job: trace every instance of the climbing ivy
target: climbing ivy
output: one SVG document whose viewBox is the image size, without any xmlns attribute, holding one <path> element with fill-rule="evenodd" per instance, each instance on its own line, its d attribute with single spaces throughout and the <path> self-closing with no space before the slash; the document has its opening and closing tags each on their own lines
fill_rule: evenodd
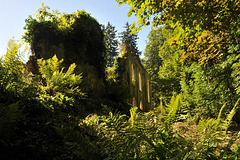
<svg viewBox="0 0 240 160">
<path fill-rule="evenodd" d="M 49 12 L 49 7 L 43 5 L 37 12 L 34 16 L 30 16 L 25 20 L 26 24 L 24 28 L 26 31 L 23 37 L 26 42 L 30 43 L 32 48 L 33 52 L 37 58 L 41 58 L 41 55 L 43 51 L 43 44 L 49 47 L 49 46 L 53 45 L 57 46 L 62 45 L 64 56 L 65 63 L 69 65 L 74 62 L 77 62 L 91 65 L 95 67 L 99 74 L 99 75 L 104 76 L 104 73 L 106 64 L 105 60 L 106 48 L 104 42 L 104 35 L 100 25 L 97 20 L 83 10 L 78 10 L 75 12 L 69 14 L 65 13 L 60 13 L 57 11 Z M 59 53 L 52 53 L 57 55 Z M 52 57 L 50 56 L 45 58 Z"/>
</svg>

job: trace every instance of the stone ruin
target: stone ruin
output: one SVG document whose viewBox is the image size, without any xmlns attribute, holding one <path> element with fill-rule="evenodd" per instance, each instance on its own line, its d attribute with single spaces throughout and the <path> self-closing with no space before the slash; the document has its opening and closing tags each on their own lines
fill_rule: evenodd
<svg viewBox="0 0 240 160">
<path fill-rule="evenodd" d="M 151 110 L 152 106 L 152 96 L 151 79 L 150 75 L 147 72 L 143 66 L 138 56 L 135 55 L 128 52 L 125 52 L 118 58 L 116 63 L 121 71 L 117 71 L 119 76 L 121 80 L 121 85 L 125 87 L 127 87 L 128 92 L 130 95 L 129 99 L 127 101 L 134 106 L 137 106 L 140 110 L 144 111 L 148 111 Z"/>
</svg>

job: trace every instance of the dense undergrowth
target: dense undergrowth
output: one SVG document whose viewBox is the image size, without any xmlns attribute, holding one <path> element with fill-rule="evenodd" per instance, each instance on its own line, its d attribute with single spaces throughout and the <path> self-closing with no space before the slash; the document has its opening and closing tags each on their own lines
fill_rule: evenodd
<svg viewBox="0 0 240 160">
<path fill-rule="evenodd" d="M 58 60 L 56 56 L 48 60 L 38 60 L 39 68 L 41 75 L 24 74 L 24 66 L 19 56 L 17 43 L 10 41 L 7 54 L 1 58 L 0 69 L 0 81 L 1 85 L 0 92 L 0 144 L 1 148 L 0 159 L 84 159 L 88 160 L 93 159 L 189 159 L 239 159 L 240 155 L 239 132 L 229 132 L 233 117 L 238 107 L 238 101 L 225 118 L 221 116 L 224 106 L 220 110 L 217 118 L 205 118 L 181 114 L 182 100 L 181 94 L 172 98 L 169 104 L 164 106 L 162 105 L 147 113 L 142 112 L 135 107 L 131 108 L 127 115 L 115 110 L 119 106 L 123 104 L 111 102 L 108 100 L 98 100 L 91 98 L 84 94 L 78 86 L 81 82 L 82 76 L 74 74 L 75 63 L 68 68 L 62 68 L 61 65 L 62 60 Z"/>
</svg>

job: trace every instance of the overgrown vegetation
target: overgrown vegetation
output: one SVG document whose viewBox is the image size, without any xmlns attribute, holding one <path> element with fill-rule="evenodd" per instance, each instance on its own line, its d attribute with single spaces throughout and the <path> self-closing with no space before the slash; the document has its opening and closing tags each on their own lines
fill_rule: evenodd
<svg viewBox="0 0 240 160">
<path fill-rule="evenodd" d="M 42 7 L 36 12 L 35 16 L 30 16 L 25 20 L 26 24 L 24 28 L 26 31 L 23 37 L 24 40 L 30 44 L 32 49 L 34 53 L 37 58 L 51 58 L 54 54 L 58 54 L 58 57 L 64 58 L 66 66 L 68 66 L 74 62 L 78 64 L 82 63 L 87 64 L 94 66 L 97 71 L 97 74 L 101 77 L 105 77 L 105 67 L 106 63 L 105 58 L 106 50 L 104 42 L 104 35 L 100 25 L 97 20 L 83 10 L 81 11 L 79 10 L 75 12 L 69 14 L 65 13 L 61 13 L 57 11 L 50 12 L 50 7 L 44 6 L 44 3 Z M 50 46 L 55 46 L 56 49 L 52 51 Z M 59 53 L 51 53 L 54 51 Z"/>
<path fill-rule="evenodd" d="M 226 114 L 230 112 L 231 108 L 239 97 L 238 88 L 239 58 L 239 26 L 239 12 L 240 14 L 239 2 L 234 0 L 212 1 L 198 0 L 190 0 L 184 1 L 176 0 L 172 1 L 168 0 L 138 1 L 128 0 L 116 0 L 120 4 L 128 3 L 131 7 L 128 14 L 137 16 L 139 19 L 138 23 L 131 25 L 135 32 L 141 30 L 142 27 L 150 24 L 152 16 L 153 18 L 152 24 L 155 28 L 150 33 L 147 47 L 145 52 L 146 58 L 146 66 L 154 78 L 153 80 L 154 94 L 162 97 L 162 102 L 169 102 L 172 95 L 183 93 L 184 103 L 184 111 L 188 110 L 190 114 L 194 115 L 198 114 L 206 118 L 210 117 L 217 118 L 217 112 L 222 105 L 226 104 L 224 112 Z M 161 58 L 161 65 L 158 67 L 151 68 L 159 58 Z M 238 113 L 234 119 L 239 122 Z M 160 103 L 158 99 L 154 99 L 156 104 Z"/>
<path fill-rule="evenodd" d="M 169 104 L 165 106 L 161 105 L 153 110 L 147 113 L 142 112 L 136 107 L 131 108 L 129 116 L 121 113 L 106 106 L 102 106 L 101 111 L 86 115 L 86 108 L 92 103 L 88 98 L 86 103 L 85 96 L 78 87 L 82 77 L 73 73 L 76 64 L 72 64 L 67 70 L 61 67 L 62 60 L 58 60 L 56 56 L 47 60 L 39 59 L 38 62 L 41 76 L 18 74 L 11 75 L 12 79 L 11 83 L 17 85 L 22 85 L 15 88 L 13 93 L 12 87 L 5 86 L 1 89 L 2 99 L 0 114 L 1 142 L 1 159 L 29 159 L 33 158 L 40 159 L 172 159 L 235 159 L 239 158 L 239 150 L 240 146 L 238 140 L 240 136 L 238 132 L 229 132 L 228 129 L 231 125 L 232 119 L 238 107 L 238 101 L 225 119 L 222 115 L 225 105 L 220 110 L 217 118 L 202 119 L 195 121 L 195 117 L 189 118 L 183 122 L 178 121 L 182 116 L 180 111 L 183 106 L 182 95 L 173 96 Z M 9 63 L 18 62 L 18 53 L 9 51 L 2 62 Z M 9 73 L 1 72 L 2 81 Z M 8 68 L 9 72 L 13 72 L 16 68 Z M 19 63 L 19 67 L 23 69 L 23 63 Z M 14 41 L 10 41 L 14 47 L 16 45 Z M 6 98 L 10 94 L 12 95 L 11 99 Z M 2 64 L 1 71 L 5 69 Z M 27 91 L 32 91 L 30 96 Z M 25 87 L 25 92 L 21 89 Z M 23 83 L 15 83 L 19 81 Z"/>
<path fill-rule="evenodd" d="M 83 75 L 75 73 L 76 64 L 63 65 L 65 59 L 58 59 L 56 55 L 48 59 L 38 59 L 39 75 L 27 74 L 19 52 L 21 45 L 13 39 L 9 41 L 6 55 L 0 58 L 0 159 L 84 159 L 88 160 L 103 159 L 178 159 L 191 160 L 220 159 L 233 160 L 240 159 L 240 145 L 239 118 L 239 42 L 239 15 L 234 13 L 239 13 L 239 1 L 212 1 L 208 4 L 203 1 L 158 1 L 161 6 L 154 1 L 146 1 L 118 0 L 119 4 L 128 2 L 132 7 L 130 11 L 140 16 L 140 25 L 148 25 L 147 17 L 153 14 L 163 12 L 160 17 L 153 18 L 156 24 L 160 23 L 164 25 L 151 31 L 145 55 L 146 56 L 144 64 L 151 75 L 154 85 L 154 94 L 155 108 L 149 112 L 142 112 L 135 106 L 126 112 L 127 104 L 122 101 L 127 95 L 118 83 L 118 76 L 114 70 L 120 70 L 119 66 L 108 68 L 107 91 L 104 99 L 89 97 L 82 90 Z M 29 17 L 26 23 L 26 29 L 25 40 L 35 45 L 35 49 L 41 49 L 39 41 L 48 39 L 50 44 L 58 41 L 51 41 L 51 36 L 64 38 L 70 36 L 76 36 L 81 31 L 73 27 L 81 25 L 86 26 L 85 21 L 93 24 L 90 28 L 95 34 L 96 21 L 89 14 L 80 11 L 70 14 L 49 13 L 44 5 L 38 12 L 36 19 Z M 97 64 L 102 67 L 98 72 L 104 72 L 105 64 L 103 60 Z M 89 42 L 93 45 L 98 42 L 88 36 L 86 46 Z M 39 29 L 43 29 L 46 34 L 38 34 Z M 102 37 L 102 31 L 96 31 L 99 37 Z M 122 50 L 126 49 L 130 46 L 122 45 Z M 213 19 L 219 20 L 213 24 Z M 200 10 L 207 13 L 202 15 Z M 205 12 L 210 10 L 215 12 Z M 69 47 L 73 42 L 69 42 Z"/>
</svg>

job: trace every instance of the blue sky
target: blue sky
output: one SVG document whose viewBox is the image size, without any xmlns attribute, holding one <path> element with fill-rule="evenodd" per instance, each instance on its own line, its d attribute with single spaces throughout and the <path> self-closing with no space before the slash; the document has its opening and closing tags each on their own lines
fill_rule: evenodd
<svg viewBox="0 0 240 160">
<path fill-rule="evenodd" d="M 48 6 L 53 10 L 58 10 L 62 12 L 70 13 L 79 10 L 85 9 L 86 12 L 91 13 L 91 15 L 97 19 L 99 23 L 106 25 L 109 21 L 114 26 L 115 26 L 118 31 L 118 33 L 123 31 L 124 29 L 123 27 L 126 22 L 132 23 L 138 19 L 135 17 L 128 17 L 127 13 L 130 7 L 131 6 L 125 5 L 120 6 L 113 0 L 0 0 L 1 4 L 0 5 L 0 56 L 6 53 L 6 49 L 8 40 L 14 37 L 14 39 L 18 40 L 23 36 L 24 32 L 23 28 L 25 24 L 25 20 L 29 15 L 33 15 L 42 5 L 42 1 L 47 6 Z M 139 50 L 143 52 L 145 48 L 146 44 L 147 36 L 151 29 L 151 27 L 146 27 L 138 33 L 139 38 L 138 42 L 138 46 Z M 26 58 L 30 55 L 25 55 L 25 60 Z"/>
</svg>

